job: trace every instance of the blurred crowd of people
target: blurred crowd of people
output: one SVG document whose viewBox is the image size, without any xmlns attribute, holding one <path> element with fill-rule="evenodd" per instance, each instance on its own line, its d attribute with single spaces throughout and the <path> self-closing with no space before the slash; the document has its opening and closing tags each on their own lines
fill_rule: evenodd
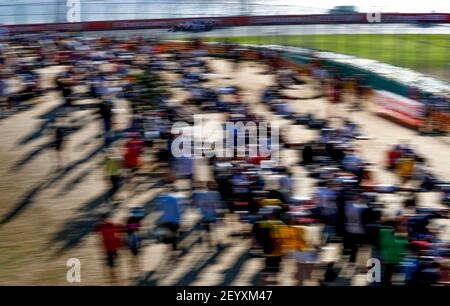
<svg viewBox="0 0 450 306">
<path fill-rule="evenodd" d="M 365 140 L 357 124 L 345 118 L 339 127 L 332 127 L 327 119 L 315 118 L 309 114 L 296 114 L 288 101 L 297 99 L 282 92 L 294 84 L 303 84 L 310 79 L 280 65 L 275 54 L 262 54 L 261 59 L 276 76 L 276 84 L 265 89 L 259 101 L 268 106 L 271 112 L 317 131 L 317 139 L 294 147 L 280 134 L 280 144 L 270 143 L 270 134 L 265 140 L 272 149 L 283 150 L 290 148 L 298 152 L 299 164 L 315 181 L 313 196 L 299 196 L 295 191 L 295 174 L 290 167 L 283 166 L 266 156 L 220 158 L 215 156 L 207 160 L 213 175 L 211 179 L 199 181 L 193 157 L 175 158 L 171 149 L 176 134 L 171 134 L 171 127 L 176 121 L 192 122 L 192 114 L 188 110 L 223 113 L 226 122 L 263 122 L 268 120 L 247 104 L 240 88 L 233 86 L 209 86 L 208 79 L 211 70 L 206 59 L 208 51 L 202 42 L 195 40 L 184 49 L 166 50 L 156 41 L 139 37 L 123 39 L 113 38 L 81 38 L 69 35 L 44 34 L 12 37 L 0 45 L 0 87 L 3 115 L 15 111 L 34 98 L 43 96 L 47 91 L 55 90 L 61 94 L 61 107 L 54 120 L 54 149 L 63 153 L 65 140 L 70 135 L 72 112 L 86 107 L 80 100 L 91 98 L 104 134 L 105 173 L 110 183 L 109 198 L 113 205 L 128 199 L 120 195 L 125 188 L 133 191 L 138 188 L 136 177 L 141 173 L 158 173 L 164 190 L 153 202 L 162 215 L 150 234 L 141 226 L 149 209 L 142 207 L 132 207 L 125 221 L 116 223 L 107 212 L 95 230 L 101 234 L 108 265 L 113 267 L 120 248 L 127 247 L 134 256 L 139 256 L 142 241 L 151 238 L 170 245 L 173 253 L 178 255 L 180 233 L 186 208 L 197 208 L 200 216 L 199 226 L 205 233 L 203 240 L 213 247 L 221 248 L 224 240 L 220 236 L 224 221 L 233 217 L 239 221 L 230 235 L 252 240 L 250 255 L 264 258 L 265 264 L 261 280 L 262 284 L 276 284 L 282 261 L 289 257 L 296 262 L 296 280 L 299 285 L 307 284 L 314 270 L 323 269 L 325 273 L 319 284 L 326 285 L 343 284 L 335 258 L 324 264 L 322 257 L 330 244 L 339 244 L 342 250 L 339 261 L 345 261 L 347 270 L 366 271 L 368 267 L 357 262 L 358 254 L 363 247 L 370 250 L 371 256 L 381 261 L 382 284 L 393 284 L 393 273 L 405 275 L 402 284 L 448 284 L 449 241 L 441 239 L 442 228 L 436 227 L 435 219 L 447 218 L 448 210 L 422 205 L 418 199 L 421 192 L 436 191 L 442 194 L 442 203 L 448 205 L 449 185 L 433 175 L 427 167 L 426 160 L 405 143 L 397 145 L 387 152 L 387 167 L 400 175 L 399 184 L 392 185 L 377 182 L 372 165 L 363 159 L 355 142 Z M 318 80 L 317 91 L 320 96 L 330 89 L 331 103 L 343 101 L 343 86 L 339 75 L 313 62 L 309 69 L 312 77 Z M 116 104 L 119 99 L 128 99 L 132 113 L 129 127 L 119 130 L 115 128 Z M 396 194 L 404 201 L 394 214 L 385 213 L 390 204 L 383 201 L 384 194 Z M 234 63 L 234 70 L 238 71 L 243 50 L 237 45 L 227 49 L 226 57 Z M 367 87 L 362 79 L 356 78 L 356 110 L 361 109 Z M 50 84 L 44 84 L 39 70 L 56 66 L 61 67 Z M 171 100 L 172 88 L 180 88 L 188 93 L 187 99 L 178 104 Z M 177 77 L 173 82 L 163 81 L 160 75 L 166 72 L 174 73 Z M 180 190 L 177 183 L 182 180 L 189 181 L 188 193 Z M 21 79 L 20 85 L 15 86 L 11 79 Z"/>
</svg>

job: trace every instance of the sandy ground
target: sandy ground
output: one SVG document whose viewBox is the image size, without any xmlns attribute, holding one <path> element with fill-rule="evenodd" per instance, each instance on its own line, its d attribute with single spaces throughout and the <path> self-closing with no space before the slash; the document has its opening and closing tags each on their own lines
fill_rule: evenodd
<svg viewBox="0 0 450 306">
<path fill-rule="evenodd" d="M 69 136 L 64 156 L 65 170 L 56 171 L 54 163 L 54 152 L 46 146 L 51 139 L 47 132 L 48 121 L 61 99 L 56 93 L 52 92 L 36 100 L 32 108 L 0 121 L 0 218 L 0 284 L 66 284 L 66 263 L 69 258 L 79 258 L 81 262 L 82 285 L 122 284 L 171 285 L 251 285 L 263 263 L 262 259 L 248 256 L 249 241 L 226 235 L 241 225 L 232 220 L 227 220 L 219 236 L 225 247 L 220 250 L 210 249 L 198 242 L 200 233 L 193 228 L 199 214 L 188 208 L 181 229 L 191 234 L 184 235 L 180 245 L 187 250 L 177 261 L 167 257 L 167 246 L 150 242 L 145 244 L 139 260 L 134 260 L 126 249 L 120 253 L 119 263 L 113 278 L 104 267 L 104 260 L 97 235 L 91 231 L 101 212 L 112 211 L 115 220 L 123 220 L 129 207 L 137 205 L 152 205 L 151 201 L 157 193 L 164 191 L 163 187 L 153 186 L 155 179 L 143 177 L 142 182 L 131 195 L 127 189 L 121 193 L 128 199 L 117 205 L 104 202 L 104 195 L 108 185 L 104 178 L 101 130 L 101 123 L 93 118 L 93 111 L 88 109 L 74 112 L 71 119 L 80 128 Z M 441 139 L 418 136 L 414 132 L 364 111 L 353 117 L 373 139 L 361 141 L 360 147 L 363 155 L 369 160 L 381 164 L 387 146 L 401 139 L 409 139 L 419 151 L 429 157 L 431 168 L 444 179 L 450 180 L 449 145 Z M 290 139 L 301 142 L 312 139 L 316 132 L 297 126 L 270 113 L 268 109 L 258 101 L 262 89 L 273 82 L 273 76 L 259 73 L 265 68 L 255 63 L 245 63 L 239 72 L 234 73 L 227 61 L 215 59 L 209 62 L 215 73 L 210 83 L 216 85 L 238 85 L 244 90 L 244 101 L 250 104 L 268 120 L 277 122 L 287 130 Z M 313 182 L 301 167 L 295 165 L 297 157 L 293 150 L 284 150 L 281 154 L 281 163 L 292 166 L 295 176 L 295 192 L 299 195 L 310 194 Z M 324 100 L 317 99 L 292 101 L 292 106 L 300 111 L 310 111 L 319 116 L 325 116 Z M 280 278 L 285 285 L 293 284 L 293 261 L 285 260 Z M 127 124 L 127 105 L 125 101 L 117 101 L 115 106 L 119 109 L 116 128 L 120 129 Z M 376 165 L 377 179 L 394 183 L 397 178 Z M 290 93 L 305 97 L 313 94 L 312 85 L 308 83 Z M 197 163 L 198 177 L 205 179 L 210 175 L 204 162 L 200 159 Z M 144 226 L 150 230 L 159 214 L 153 210 L 144 220 Z M 436 194 L 425 194 L 422 203 L 426 205 L 436 205 Z M 172 103 L 179 103 L 186 94 L 182 90 L 176 89 Z M 336 256 L 339 252 L 338 246 L 330 245 L 326 256 Z M 352 278 L 353 284 L 363 284 L 365 275 L 357 274 Z M 394 197 L 388 200 L 390 209 L 396 206 L 400 199 Z M 369 252 L 362 252 L 358 262 L 363 262 Z M 149 165 L 152 157 L 148 154 Z M 219 116 L 210 120 L 220 120 Z M 175 76 L 167 75 L 169 79 Z"/>
</svg>

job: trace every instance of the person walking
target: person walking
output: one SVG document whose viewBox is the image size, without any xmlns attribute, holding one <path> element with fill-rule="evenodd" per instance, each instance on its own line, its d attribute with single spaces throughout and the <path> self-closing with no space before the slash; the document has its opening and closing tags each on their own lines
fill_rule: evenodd
<svg viewBox="0 0 450 306">
<path fill-rule="evenodd" d="M 404 153 L 403 156 L 398 159 L 396 166 L 397 174 L 400 176 L 401 184 L 405 185 L 409 182 L 412 176 L 415 164 L 414 154 L 410 153 Z"/>
<path fill-rule="evenodd" d="M 279 210 L 274 209 L 264 215 L 264 219 L 256 222 L 253 227 L 252 233 L 256 241 L 262 248 L 265 259 L 265 266 L 262 272 L 262 280 L 263 284 L 277 284 L 277 276 L 280 270 L 280 266 L 282 259 L 282 251 L 281 242 L 277 233 L 276 226 L 281 226 L 285 225 L 280 219 L 279 214 Z"/>
<path fill-rule="evenodd" d="M 406 253 L 408 242 L 407 240 L 397 235 L 395 229 L 394 224 L 392 222 L 385 224 L 379 231 L 379 235 L 380 257 L 382 264 L 382 284 L 386 286 L 391 285 L 392 281 L 392 277 L 401 261 L 402 261 Z"/>
<path fill-rule="evenodd" d="M 143 152 L 145 148 L 145 144 L 143 140 L 139 139 L 140 133 L 128 133 L 131 139 L 126 142 L 124 148 L 125 148 L 125 152 L 123 160 L 125 169 L 127 169 L 128 173 L 128 177 L 127 179 L 129 184 L 131 184 L 133 180 L 135 174 L 139 168 L 140 164 L 140 157 Z"/>
<path fill-rule="evenodd" d="M 122 238 L 121 236 L 125 229 L 123 225 L 117 224 L 110 220 L 106 213 L 102 218 L 101 222 L 95 226 L 95 232 L 99 233 L 102 237 L 103 247 L 106 254 L 107 265 L 111 268 L 115 268 L 115 262 L 118 255 L 118 251 L 122 246 Z"/>
<path fill-rule="evenodd" d="M 157 201 L 159 210 L 162 211 L 162 215 L 159 221 L 159 227 L 164 228 L 168 231 L 168 235 L 165 238 L 165 242 L 171 244 L 173 252 L 177 250 L 178 235 L 178 231 L 180 227 L 181 220 L 182 214 L 181 199 L 176 195 L 172 192 L 170 192 L 160 196 Z"/>
<path fill-rule="evenodd" d="M 128 237 L 128 246 L 131 252 L 136 257 L 139 253 L 141 245 L 141 239 L 139 235 L 139 231 L 141 227 L 141 222 L 144 217 L 144 211 L 140 206 L 131 208 L 125 225 Z"/>
<path fill-rule="evenodd" d="M 297 267 L 296 275 L 297 285 L 301 286 L 304 285 L 305 280 L 309 279 L 317 261 L 317 252 L 312 240 L 311 229 L 307 224 L 294 224 L 297 222 L 292 222 L 292 224 L 281 227 L 282 231 L 284 253 L 291 257 L 295 260 Z"/>
<path fill-rule="evenodd" d="M 110 142 L 111 139 L 111 135 L 113 117 L 112 106 L 112 102 L 109 100 L 103 100 L 100 104 L 99 109 L 99 113 L 102 119 L 103 123 L 104 133 L 104 137 L 105 145 L 108 146 Z"/>
<path fill-rule="evenodd" d="M 214 245 L 213 244 L 213 236 L 211 233 L 211 226 L 217 222 L 218 218 L 217 213 L 217 209 L 221 206 L 222 200 L 220 194 L 217 190 L 216 184 L 211 181 L 206 184 L 206 188 L 202 190 L 196 191 L 193 192 L 193 200 L 194 206 L 200 210 L 202 217 L 200 222 L 206 234 L 207 241 L 210 246 Z M 221 243 L 217 240 L 219 247 Z"/>
<path fill-rule="evenodd" d="M 55 150 L 56 156 L 56 169 L 57 171 L 62 168 L 64 162 L 63 153 L 65 147 L 66 141 L 66 137 L 68 132 L 68 128 L 65 124 L 65 119 L 63 118 L 57 118 L 54 127 L 52 135 L 54 140 L 50 143 Z"/>
<path fill-rule="evenodd" d="M 67 113 L 70 113 L 70 109 L 72 105 L 72 82 L 68 73 L 64 73 L 59 75 L 56 79 L 56 86 L 58 90 L 62 93 L 62 95 L 64 102 L 64 107 Z"/>
<path fill-rule="evenodd" d="M 366 235 L 363 218 L 364 212 L 367 208 L 367 204 L 363 203 L 360 195 L 356 193 L 352 193 L 351 197 L 345 204 L 345 215 L 346 221 L 345 225 L 344 246 L 344 253 L 348 253 L 350 255 L 349 262 L 355 265 L 358 251 L 360 245 L 366 243 Z"/>
<path fill-rule="evenodd" d="M 107 177 L 110 182 L 111 186 L 108 193 L 108 197 L 110 201 L 115 201 L 115 195 L 120 187 L 123 159 L 112 151 L 107 153 L 105 164 L 105 168 Z"/>
</svg>

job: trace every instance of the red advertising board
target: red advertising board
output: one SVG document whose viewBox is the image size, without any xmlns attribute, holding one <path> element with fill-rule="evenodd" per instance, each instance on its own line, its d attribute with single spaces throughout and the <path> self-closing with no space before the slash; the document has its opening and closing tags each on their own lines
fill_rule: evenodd
<svg viewBox="0 0 450 306">
<path fill-rule="evenodd" d="M 411 99 L 383 90 L 373 90 L 372 100 L 375 105 L 375 112 L 380 115 L 393 119 L 403 124 L 411 127 L 418 128 L 422 125 L 423 119 L 423 115 L 425 112 L 425 108 L 423 104 Z"/>
</svg>

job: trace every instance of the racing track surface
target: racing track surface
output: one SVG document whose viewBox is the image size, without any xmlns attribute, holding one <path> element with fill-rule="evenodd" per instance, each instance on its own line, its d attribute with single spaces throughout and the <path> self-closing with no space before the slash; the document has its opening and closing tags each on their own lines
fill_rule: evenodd
<svg viewBox="0 0 450 306">
<path fill-rule="evenodd" d="M 450 34 L 450 25 L 446 24 L 442 24 L 429 27 L 422 27 L 414 25 L 398 24 L 344 24 L 342 25 L 286 25 L 264 26 L 248 26 L 228 28 L 217 28 L 207 32 L 169 32 L 168 29 L 155 29 L 121 30 L 105 32 L 101 31 L 83 32 L 83 35 L 88 36 L 110 35 L 119 36 L 138 34 L 144 34 L 160 37 L 165 37 L 176 38 L 190 36 L 208 37 L 209 36 L 248 36 L 289 35 L 332 34 Z"/>
</svg>

